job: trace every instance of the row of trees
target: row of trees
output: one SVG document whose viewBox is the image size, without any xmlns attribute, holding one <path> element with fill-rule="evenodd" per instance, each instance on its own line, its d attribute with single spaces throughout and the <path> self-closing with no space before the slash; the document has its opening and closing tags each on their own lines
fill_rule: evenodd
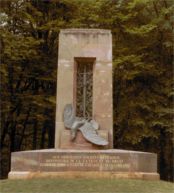
<svg viewBox="0 0 174 193">
<path fill-rule="evenodd" d="M 162 179 L 169 180 L 173 179 L 173 163 L 172 151 L 173 153 L 172 124 L 173 110 L 172 108 L 174 91 L 172 89 L 173 80 L 172 75 L 173 44 L 172 40 L 173 20 L 172 12 L 173 8 L 172 1 L 162 0 L 61 0 L 54 1 L 48 0 L 10 0 L 12 1 L 1 0 L 0 26 L 1 60 L 1 69 L 0 67 L 1 79 L 0 83 L 1 111 L 1 176 L 5 177 L 9 171 L 10 163 L 10 153 L 16 151 L 33 149 L 50 148 L 54 147 L 55 106 L 57 63 L 58 41 L 58 34 L 61 28 L 98 28 L 111 29 L 113 36 L 113 63 L 114 69 L 113 74 L 114 92 L 113 96 L 114 106 L 114 142 L 115 148 L 123 148 L 154 152 L 158 153 L 159 157 L 159 169 Z"/>
</svg>

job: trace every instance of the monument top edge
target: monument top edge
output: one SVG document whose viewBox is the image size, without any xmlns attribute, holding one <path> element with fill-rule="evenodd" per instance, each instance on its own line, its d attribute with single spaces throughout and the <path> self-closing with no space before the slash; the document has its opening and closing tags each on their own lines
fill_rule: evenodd
<svg viewBox="0 0 174 193">
<path fill-rule="evenodd" d="M 141 154 L 152 155 L 156 155 L 156 153 L 149 152 L 137 151 L 130 150 L 116 149 L 112 149 L 98 150 L 94 150 L 88 149 L 84 150 L 74 149 L 43 149 L 39 150 L 33 150 L 23 151 L 13 152 L 13 154 L 24 153 L 45 153 L 43 152 L 48 153 L 99 153 L 97 154 L 104 153 L 108 154 L 111 153 L 115 153 L 132 154 Z"/>
<path fill-rule="evenodd" d="M 61 28 L 60 33 L 66 33 L 64 34 L 73 33 L 83 33 L 87 34 L 94 33 L 109 34 L 111 33 L 111 30 L 104 29 L 100 29 L 92 28 L 91 29 L 87 28 L 70 28 L 66 29 L 62 29 Z"/>
</svg>

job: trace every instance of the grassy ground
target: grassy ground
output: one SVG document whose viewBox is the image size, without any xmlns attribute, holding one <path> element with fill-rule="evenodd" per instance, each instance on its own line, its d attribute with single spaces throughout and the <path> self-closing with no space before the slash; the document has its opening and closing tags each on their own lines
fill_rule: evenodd
<svg viewBox="0 0 174 193">
<path fill-rule="evenodd" d="M 47 179 L 43 178 L 43 179 L 18 180 L 1 180 L 0 183 L 0 193 L 174 193 L 174 184 L 162 181 L 148 181 L 138 180 L 108 179 L 58 179 Z"/>
</svg>

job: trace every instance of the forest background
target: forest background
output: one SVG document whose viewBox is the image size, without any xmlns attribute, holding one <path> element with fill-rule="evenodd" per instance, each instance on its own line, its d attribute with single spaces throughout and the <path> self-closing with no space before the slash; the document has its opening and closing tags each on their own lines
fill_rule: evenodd
<svg viewBox="0 0 174 193">
<path fill-rule="evenodd" d="M 170 181 L 174 180 L 173 157 L 173 104 L 174 90 L 172 89 L 173 83 L 173 40 L 172 36 L 174 23 L 174 6 L 172 1 L 166 0 L 57 0 L 1 0 L 0 5 L 0 39 L 1 51 L 0 55 L 1 61 L 0 72 L 1 76 L 0 83 L 1 115 L 1 131 L 0 135 L 1 139 L 1 155 L 0 159 L 1 163 L 1 178 L 6 178 L 10 168 L 10 160 L 11 152 L 35 149 L 54 148 L 55 115 L 56 99 L 57 61 L 58 59 L 58 36 L 60 29 L 69 28 L 94 28 L 111 29 L 113 37 L 113 77 L 114 91 L 113 95 L 114 107 L 114 148 L 130 149 L 143 151 L 154 152 L 158 154 L 158 170 L 162 179 Z"/>
</svg>

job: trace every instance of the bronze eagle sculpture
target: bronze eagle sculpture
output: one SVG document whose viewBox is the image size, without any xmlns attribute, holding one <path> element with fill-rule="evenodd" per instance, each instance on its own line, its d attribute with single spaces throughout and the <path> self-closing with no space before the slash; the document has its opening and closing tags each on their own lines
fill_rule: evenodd
<svg viewBox="0 0 174 193">
<path fill-rule="evenodd" d="M 104 146 L 108 145 L 108 141 L 103 138 L 102 137 L 98 135 L 97 131 L 99 127 L 98 123 L 94 120 L 87 120 L 84 118 L 76 117 L 74 109 L 72 105 L 71 104 L 67 104 L 64 109 L 63 117 L 64 121 L 64 123 L 65 127 L 71 130 L 71 139 L 72 141 L 75 140 L 77 132 L 78 131 L 80 131 L 85 139 L 90 142 L 96 145 Z"/>
</svg>

